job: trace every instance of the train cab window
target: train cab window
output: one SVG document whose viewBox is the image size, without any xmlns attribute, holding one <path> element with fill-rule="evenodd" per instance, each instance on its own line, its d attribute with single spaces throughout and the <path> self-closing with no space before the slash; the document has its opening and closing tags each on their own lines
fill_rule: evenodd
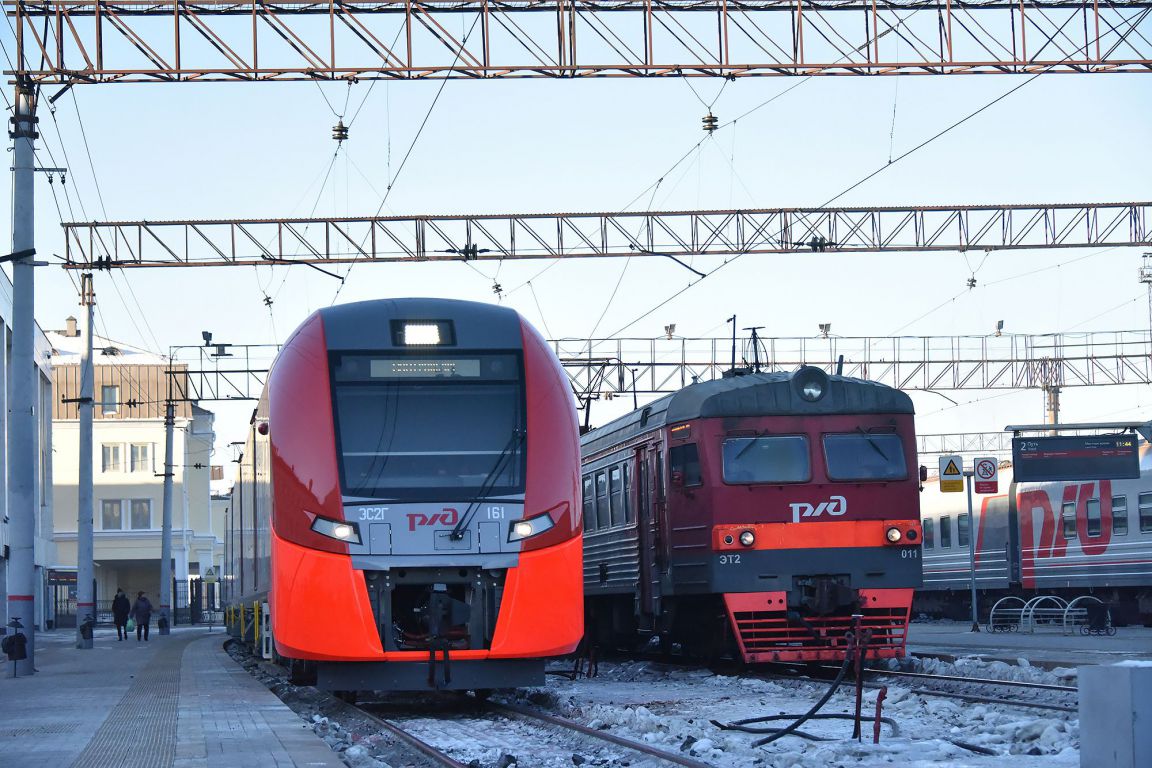
<svg viewBox="0 0 1152 768">
<path fill-rule="evenodd" d="M 1061 516 L 1063 534 L 1065 539 L 1073 539 L 1077 537 L 1076 520 L 1076 502 L 1063 502 Z"/>
<path fill-rule="evenodd" d="M 969 547 L 969 518 L 968 514 L 960 514 L 957 518 L 957 547 Z"/>
<path fill-rule="evenodd" d="M 808 438 L 803 435 L 775 435 L 777 436 L 732 438 L 724 440 L 722 448 L 724 482 L 730 484 L 755 483 L 786 483 L 805 482 L 811 479 L 810 456 Z"/>
<path fill-rule="evenodd" d="M 608 479 L 609 487 L 610 517 L 611 525 L 616 526 L 621 525 L 625 522 L 624 515 L 624 495 L 622 477 L 622 467 L 614 466 L 609 469 Z"/>
<path fill-rule="evenodd" d="M 870 433 L 862 432 L 824 435 L 823 442 L 829 479 L 842 482 L 857 481 L 884 481 L 905 479 L 907 475 L 907 465 L 900 436 L 892 433 Z"/>
<path fill-rule="evenodd" d="M 697 444 L 692 443 L 672 447 L 669 452 L 671 471 L 674 485 L 693 486 L 698 486 L 702 484 L 702 477 Z"/>
<path fill-rule="evenodd" d="M 934 528 L 935 521 L 932 519 L 924 519 L 922 522 L 923 537 L 922 542 L 924 548 L 931 549 L 935 547 L 935 533 Z"/>
<path fill-rule="evenodd" d="M 951 548 L 951 516 L 942 516 L 940 519 L 940 548 Z"/>
<path fill-rule="evenodd" d="M 1086 503 L 1086 517 L 1087 523 L 1086 527 L 1087 535 L 1095 537 L 1101 535 L 1101 512 L 1099 499 L 1089 499 Z"/>
<path fill-rule="evenodd" d="M 596 491 L 597 529 L 603 529 L 611 526 L 607 476 L 604 471 L 596 472 L 595 479 Z"/>
<path fill-rule="evenodd" d="M 523 366 L 518 353 L 491 353 L 424 355 L 400 355 L 385 353 L 335 352 L 331 356 L 331 381 L 341 484 L 344 495 L 385 500 L 409 501 L 509 497 L 524 493 L 527 457 L 526 418 Z"/>
<path fill-rule="evenodd" d="M 589 530 L 594 524 L 595 510 L 595 499 L 592 475 L 583 476 L 582 506 L 583 518 L 583 526 L 585 531 Z"/>
<path fill-rule="evenodd" d="M 1111 498 L 1112 522 L 1112 531 L 1113 535 L 1127 535 L 1128 531 L 1128 519 L 1127 500 L 1126 496 L 1116 496 Z"/>
<path fill-rule="evenodd" d="M 1140 493 L 1138 497 L 1138 508 L 1140 533 L 1152 532 L 1152 493 Z"/>
</svg>

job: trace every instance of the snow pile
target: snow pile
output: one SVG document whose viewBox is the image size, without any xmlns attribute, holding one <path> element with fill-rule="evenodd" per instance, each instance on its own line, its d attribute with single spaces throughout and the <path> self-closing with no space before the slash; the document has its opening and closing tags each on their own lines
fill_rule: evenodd
<svg viewBox="0 0 1152 768">
<path fill-rule="evenodd" d="M 351 768 L 392 768 L 381 756 L 390 745 L 381 734 L 372 734 L 364 737 L 344 729 L 339 722 L 320 715 L 312 715 L 312 731 L 327 743 L 329 747 L 339 754 L 344 763 Z"/>
</svg>

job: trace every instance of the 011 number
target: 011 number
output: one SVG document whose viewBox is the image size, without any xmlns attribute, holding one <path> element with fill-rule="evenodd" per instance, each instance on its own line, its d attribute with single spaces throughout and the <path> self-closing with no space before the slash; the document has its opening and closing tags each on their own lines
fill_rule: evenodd
<svg viewBox="0 0 1152 768">
<path fill-rule="evenodd" d="M 920 555 L 920 552 L 918 548 L 905 548 L 901 550 L 901 557 L 904 559 L 918 559 Z"/>
</svg>

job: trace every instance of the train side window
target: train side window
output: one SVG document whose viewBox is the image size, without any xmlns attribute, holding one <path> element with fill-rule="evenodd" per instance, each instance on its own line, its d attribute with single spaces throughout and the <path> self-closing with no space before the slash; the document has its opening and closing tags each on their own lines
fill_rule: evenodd
<svg viewBox="0 0 1152 768">
<path fill-rule="evenodd" d="M 631 522 L 630 497 L 633 485 L 633 475 L 630 464 L 626 463 L 623 465 L 624 481 L 624 492 L 622 497 L 623 517 L 624 524 Z"/>
<path fill-rule="evenodd" d="M 665 498 L 665 481 L 663 455 L 663 451 L 657 451 L 656 456 L 656 493 L 658 502 L 663 502 Z"/>
<path fill-rule="evenodd" d="M 924 548 L 930 549 L 934 548 L 935 543 L 934 526 L 934 519 L 926 519 L 922 521 L 923 538 L 922 540 Z"/>
<path fill-rule="evenodd" d="M 595 478 L 597 505 L 597 529 L 603 529 L 609 527 L 611 523 L 609 501 L 607 476 L 604 470 L 596 473 Z"/>
<path fill-rule="evenodd" d="M 951 516 L 940 516 L 940 548 L 951 548 Z"/>
<path fill-rule="evenodd" d="M 702 484 L 702 479 L 697 444 L 692 443 L 676 446 L 670 448 L 670 467 L 673 479 L 673 485 L 698 486 Z"/>
<path fill-rule="evenodd" d="M 968 514 L 960 514 L 957 518 L 957 547 L 967 547 L 969 544 L 969 518 Z"/>
<path fill-rule="evenodd" d="M 1095 537 L 1101 535 L 1101 512 L 1099 499 L 1089 499 L 1086 503 L 1086 515 L 1087 521 L 1086 530 L 1088 536 Z"/>
<path fill-rule="evenodd" d="M 624 521 L 623 516 L 623 494 L 622 471 L 620 466 L 614 466 L 609 469 L 609 488 L 610 518 L 612 526 L 622 525 Z"/>
<path fill-rule="evenodd" d="M 1140 532 L 1143 533 L 1152 532 L 1152 493 L 1140 493 L 1138 497 L 1138 508 Z"/>
<path fill-rule="evenodd" d="M 583 526 L 585 531 L 589 530 L 593 527 L 595 514 L 594 507 L 595 501 L 593 479 L 591 475 L 587 475 L 583 477 L 583 491 L 582 496 L 583 504 L 582 508 L 583 512 Z"/>
<path fill-rule="evenodd" d="M 1113 535 L 1127 535 L 1128 531 L 1128 519 L 1127 500 L 1126 496 L 1116 496 L 1111 499 L 1112 519 L 1112 531 Z"/>
<path fill-rule="evenodd" d="M 1063 503 L 1061 516 L 1062 522 L 1063 534 L 1065 539 L 1073 539 L 1077 537 L 1076 522 L 1076 502 L 1072 501 Z"/>
</svg>

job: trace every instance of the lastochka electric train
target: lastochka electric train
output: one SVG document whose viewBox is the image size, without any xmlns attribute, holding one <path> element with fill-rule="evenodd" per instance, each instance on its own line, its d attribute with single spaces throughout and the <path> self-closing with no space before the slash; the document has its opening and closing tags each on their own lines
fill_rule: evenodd
<svg viewBox="0 0 1152 768">
<path fill-rule="evenodd" d="M 1140 479 L 1016 483 L 1008 463 L 999 469 L 1000 494 L 974 496 L 976 581 L 982 618 L 999 598 L 1014 595 L 1025 600 L 1051 594 L 1068 602 L 1088 594 L 1108 604 L 1116 622 L 1152 624 L 1152 448 L 1147 444 L 1140 445 Z M 970 614 L 970 587 L 969 522 L 965 494 L 940 492 L 937 479 L 927 482 L 923 497 L 924 586 L 916 595 L 916 610 L 932 614 L 967 618 Z"/>
<path fill-rule="evenodd" d="M 543 683 L 543 658 L 572 652 L 583 635 L 578 429 L 571 389 L 557 359 L 537 332 L 513 310 L 484 304 L 438 299 L 391 299 L 336 306 L 315 312 L 292 336 L 278 356 L 257 409 L 233 497 L 225 583 L 230 629 L 292 665 L 293 679 L 335 691 L 503 688 Z"/>
<path fill-rule="evenodd" d="M 903 656 L 913 591 L 921 582 L 919 498 L 912 401 L 905 393 L 877 383 L 828 374 L 813 366 L 790 373 L 750 373 L 694 384 L 589 433 L 582 438 L 586 621 L 591 642 L 603 644 L 655 637 L 703 656 L 735 651 L 747 662 L 843 660 L 858 613 L 860 636 L 868 632 L 867 653 L 874 658 Z"/>
</svg>

